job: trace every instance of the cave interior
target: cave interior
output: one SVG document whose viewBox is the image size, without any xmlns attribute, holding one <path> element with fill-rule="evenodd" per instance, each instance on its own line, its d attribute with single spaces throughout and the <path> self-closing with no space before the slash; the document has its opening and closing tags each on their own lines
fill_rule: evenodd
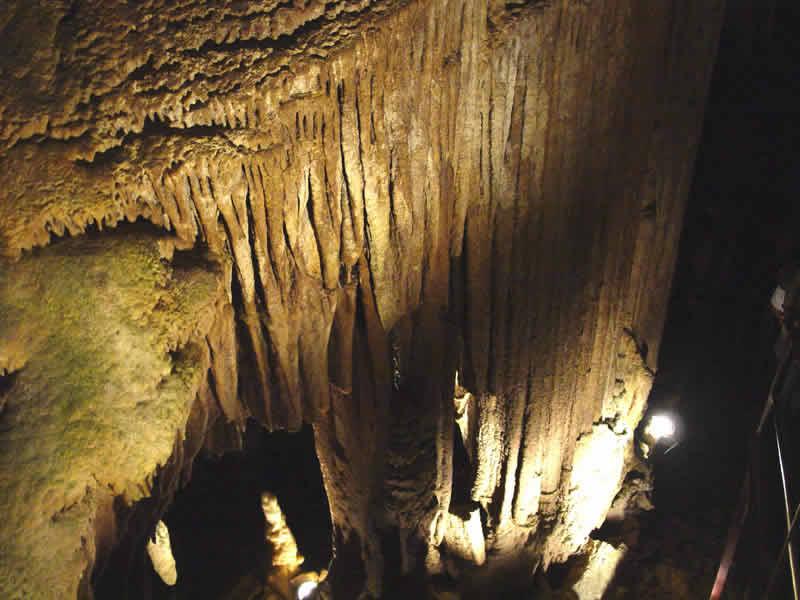
<svg viewBox="0 0 800 600">
<path fill-rule="evenodd" d="M 800 12 L 793 0 L 516 1 L 466 0 L 254 2 L 39 0 L 0 6 L 0 32 L 8 41 L 0 59 L 0 456 L 0 597 L 12 599 L 144 600 L 481 599 L 522 597 L 558 600 L 707 598 L 724 573 L 724 598 L 793 597 L 790 570 L 781 550 L 787 530 L 773 429 L 754 434 L 779 363 L 774 347 L 781 330 L 769 301 L 787 268 L 800 268 Z M 800 501 L 800 442 L 796 414 L 782 408 L 776 415 L 782 429 L 791 513 Z M 159 523 L 167 525 L 175 583 L 156 566 Z M 663 440 L 648 439 L 648 425 L 657 414 L 674 418 L 676 430 Z M 276 498 L 281 510 L 268 516 L 265 491 Z"/>
</svg>

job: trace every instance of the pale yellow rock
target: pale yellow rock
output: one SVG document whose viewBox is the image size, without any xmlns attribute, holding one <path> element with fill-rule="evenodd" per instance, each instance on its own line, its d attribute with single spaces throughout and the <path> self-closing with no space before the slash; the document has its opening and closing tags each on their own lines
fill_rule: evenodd
<svg viewBox="0 0 800 600">
<path fill-rule="evenodd" d="M 477 566 L 483 565 L 486 560 L 486 542 L 480 518 L 480 509 L 477 508 L 470 512 L 468 518 L 462 518 L 458 515 L 448 514 L 444 516 L 444 523 L 446 527 L 443 543 L 450 554 Z"/>
<path fill-rule="evenodd" d="M 159 520 L 156 526 L 154 534 L 154 539 L 149 539 L 147 545 L 147 552 L 155 571 L 166 585 L 173 586 L 177 583 L 178 576 L 176 563 L 172 552 L 169 533 L 167 526 L 163 521 Z"/>
<path fill-rule="evenodd" d="M 632 433 L 624 430 L 618 433 L 606 424 L 593 426 L 591 433 L 584 436 L 577 443 L 570 480 L 570 490 L 565 501 L 566 506 L 562 518 L 555 528 L 552 540 L 552 554 L 546 554 L 547 558 L 561 563 L 586 543 L 591 532 L 603 523 L 619 490 L 625 471 L 626 454 L 633 439 Z"/>
<path fill-rule="evenodd" d="M 583 551 L 588 556 L 586 565 L 579 578 L 572 586 L 572 590 L 578 595 L 579 600 L 602 600 L 604 595 L 615 575 L 619 565 L 627 553 L 626 545 L 616 547 L 606 542 L 598 540 L 590 540 L 586 545 Z"/>
<path fill-rule="evenodd" d="M 180 266 L 163 258 L 158 245 L 169 235 L 118 232 L 99 238 L 67 239 L 14 262 L 0 261 L 0 368 L 11 366 L 13 384 L 0 394 L 4 424 L 0 431 L 0 508 L 5 516 L 0 525 L 0 598 L 7 599 L 61 600 L 76 597 L 82 574 L 94 562 L 94 540 L 110 533 L 98 527 L 99 515 L 110 512 L 115 499 L 128 504 L 150 495 L 155 471 L 170 460 L 211 365 L 206 337 L 228 296 L 219 265 L 197 256 L 182 256 Z"/>
<path fill-rule="evenodd" d="M 286 521 L 276 497 L 268 492 L 262 492 L 261 503 L 266 525 L 265 535 L 266 540 L 272 551 L 271 559 L 273 567 L 286 572 L 291 575 L 296 573 L 304 561 L 304 557 L 299 554 L 295 539 Z"/>
</svg>

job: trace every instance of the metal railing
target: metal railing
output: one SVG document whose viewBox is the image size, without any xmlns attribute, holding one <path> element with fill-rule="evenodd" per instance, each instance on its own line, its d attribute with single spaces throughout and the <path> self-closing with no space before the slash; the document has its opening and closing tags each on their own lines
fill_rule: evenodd
<svg viewBox="0 0 800 600">
<path fill-rule="evenodd" d="M 780 362 L 772 381 L 762 415 L 754 437 L 754 448 L 770 416 L 774 431 L 779 474 L 780 476 L 786 525 L 786 532 L 783 544 L 772 569 L 762 597 L 768 599 L 785 555 L 788 553 L 788 567 L 790 575 L 794 600 L 800 600 L 799 590 L 797 558 L 792 540 L 793 533 L 800 515 L 800 504 L 792 512 L 790 486 L 786 471 L 779 424 L 775 409 L 774 393 L 782 391 L 786 373 L 792 360 L 792 350 L 791 345 Z M 709 597 L 710 600 L 719 600 L 724 589 L 736 549 L 741 531 L 749 509 L 750 467 L 753 458 L 751 453 L 743 485 L 738 508 L 731 526 L 712 590 Z"/>
</svg>

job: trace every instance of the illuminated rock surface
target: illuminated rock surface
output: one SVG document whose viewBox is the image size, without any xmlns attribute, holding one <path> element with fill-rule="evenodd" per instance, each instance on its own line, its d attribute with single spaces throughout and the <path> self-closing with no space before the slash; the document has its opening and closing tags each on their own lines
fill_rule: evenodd
<svg viewBox="0 0 800 600">
<path fill-rule="evenodd" d="M 226 359 L 211 355 L 225 343 L 214 335 L 231 327 L 217 322 L 229 318 L 225 268 L 194 255 L 191 266 L 179 266 L 181 252 L 174 251 L 167 236 L 112 234 L 64 240 L 0 267 L 0 366 L 11 375 L 2 400 L 2 429 L 0 435 L 0 502 L 5 516 L 0 527 L 3 551 L 0 583 L 5 598 L 62 598 L 75 595 L 82 574 L 93 562 L 96 544 L 107 547 L 113 498 L 120 495 L 128 503 L 149 495 L 157 466 L 168 462 L 182 436 L 193 405 L 203 403 L 208 392 L 207 371 Z"/>
<path fill-rule="evenodd" d="M 625 546 L 615 547 L 605 542 L 590 539 L 583 551 L 586 562 L 584 568 L 578 573 L 575 581 L 571 586 L 580 600 L 602 600 L 606 591 L 615 575 L 620 561 L 624 558 L 626 551 Z"/>
<path fill-rule="evenodd" d="M 272 565 L 280 570 L 284 570 L 290 575 L 296 573 L 304 561 L 304 557 L 299 554 L 295 539 L 287 524 L 278 502 L 274 495 L 264 491 L 261 498 L 261 502 L 266 526 L 266 540 L 272 550 Z"/>
<path fill-rule="evenodd" d="M 188 477 L 196 451 L 224 436 L 234 441 L 248 415 L 274 430 L 312 423 L 334 524 L 336 556 L 329 579 L 338 597 L 378 596 L 401 580 L 458 560 L 460 582 L 475 592 L 510 573 L 524 575 L 571 556 L 603 520 L 632 461 L 632 432 L 641 418 L 657 358 L 680 226 L 722 7 L 721 0 L 502 2 L 480 0 L 178 3 L 11 1 L 0 7 L 0 31 L 9 50 L 0 55 L 0 254 L 0 399 L 0 503 L 6 516 L 0 528 L 0 595 L 6 598 L 66 598 L 89 595 L 89 575 L 115 542 L 114 497 L 130 503 L 151 494 L 165 502 Z M 165 231 L 163 238 L 125 222 L 139 219 Z M 399 564 L 385 561 L 385 548 L 399 547 Z M 455 435 L 467 457 L 454 467 Z M 455 371 L 468 394 L 454 400 Z"/>
<path fill-rule="evenodd" d="M 152 563 L 154 569 L 159 576 L 167 585 L 172 586 L 176 584 L 178 575 L 176 563 L 171 548 L 169 533 L 166 525 L 163 521 L 159 521 L 156 526 L 154 540 L 148 540 L 147 551 Z"/>
</svg>

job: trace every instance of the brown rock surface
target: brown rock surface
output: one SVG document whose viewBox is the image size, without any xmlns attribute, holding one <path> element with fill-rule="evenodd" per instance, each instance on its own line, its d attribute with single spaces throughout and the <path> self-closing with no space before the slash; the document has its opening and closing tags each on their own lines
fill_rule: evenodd
<svg viewBox="0 0 800 600">
<path fill-rule="evenodd" d="M 0 592 L 5 597 L 72 597 L 93 555 L 94 520 L 112 497 L 140 498 L 158 465 L 188 465 L 219 413 L 235 425 L 250 414 L 271 429 L 313 423 L 335 530 L 337 553 L 330 580 L 342 598 L 380 594 L 385 584 L 425 566 L 435 572 L 448 560 L 446 544 L 451 497 L 465 497 L 481 509 L 486 561 L 461 573 L 476 588 L 508 568 L 525 574 L 574 553 L 605 517 L 628 467 L 633 430 L 641 417 L 657 356 L 683 210 L 722 7 L 722 0 L 487 2 L 481 0 L 180 3 L 40 0 L 0 6 L 0 31 L 11 50 L 0 56 L 0 252 L 7 257 L 0 272 L 0 367 L 13 373 L 3 392 L 1 503 L 13 517 L 0 528 Z M 172 233 L 183 247 L 207 248 L 210 257 L 160 261 L 153 236 L 101 232 L 81 241 L 87 227 L 107 228 L 140 218 Z M 459 490 L 453 482 L 454 373 L 467 390 L 469 484 Z M 109 431 L 69 438 L 69 468 L 49 459 L 51 434 L 97 418 Z M 70 374 L 93 372 L 75 402 Z M 383 564 L 386 545 L 401 547 L 401 564 Z M 120 346 L 113 336 L 127 322 L 138 324 Z M 59 344 L 82 347 L 77 359 L 61 353 Z M 57 312 L 46 313 L 48 293 L 59 297 Z M 47 373 L 44 385 L 27 383 L 37 373 Z M 60 568 L 41 570 L 45 555 Z"/>
<path fill-rule="evenodd" d="M 0 528 L 3 552 L 0 584 L 5 598 L 62 598 L 74 596 L 83 572 L 94 561 L 94 547 L 114 533 L 103 526 L 103 515 L 109 512 L 116 495 L 130 503 L 150 494 L 157 466 L 166 464 L 183 434 L 193 404 L 206 385 L 206 374 L 213 365 L 212 350 L 220 342 L 209 340 L 218 320 L 231 316 L 222 309 L 229 302 L 225 275 L 230 269 L 198 258 L 194 266 L 182 266 L 168 237 L 112 234 L 63 240 L 13 263 L 4 261 L 0 270 L 0 368 L 9 381 L 0 397 L 0 503 L 5 517 Z"/>
</svg>

